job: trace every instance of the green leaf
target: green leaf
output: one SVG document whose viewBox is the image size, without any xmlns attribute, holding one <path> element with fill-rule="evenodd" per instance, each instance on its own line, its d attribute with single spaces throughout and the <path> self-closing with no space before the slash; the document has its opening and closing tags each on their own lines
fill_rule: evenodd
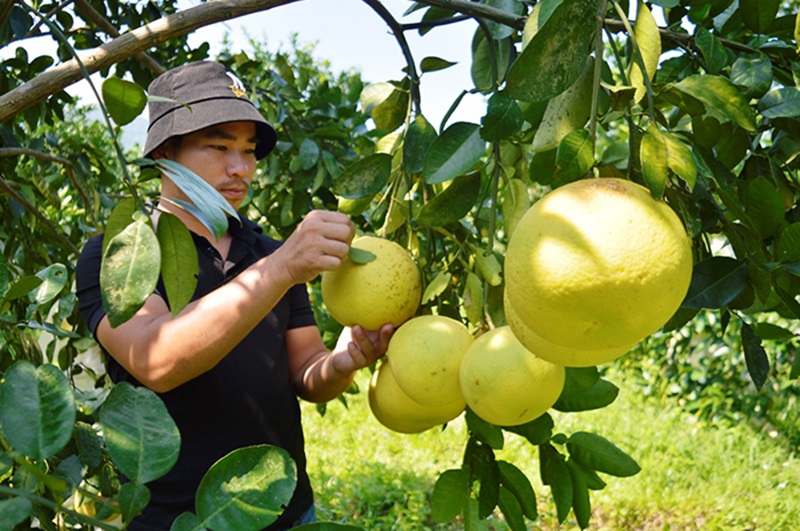
<svg viewBox="0 0 800 531">
<path fill-rule="evenodd" d="M 179 314 L 191 300 L 195 292 L 199 267 L 197 252 L 191 233 L 181 220 L 173 215 L 162 212 L 158 220 L 157 233 L 161 257 L 161 272 L 172 316 Z"/>
<path fill-rule="evenodd" d="M 767 55 L 763 54 L 759 54 L 752 56 L 739 56 L 734 62 L 731 68 L 730 79 L 735 85 L 744 89 L 746 97 L 751 98 L 761 98 L 771 88 L 773 81 L 773 66 L 771 61 Z"/>
<path fill-rule="evenodd" d="M 0 500 L 0 520 L 3 524 L 5 529 L 13 529 L 18 525 L 29 519 L 33 512 L 33 505 L 28 499 L 21 497 L 13 497 L 8 499 Z"/>
<path fill-rule="evenodd" d="M 420 69 L 422 73 L 431 72 L 442 70 L 448 68 L 458 63 L 454 62 L 451 62 L 441 58 L 433 56 L 429 56 L 422 59 L 420 65 Z"/>
<path fill-rule="evenodd" d="M 447 522 L 456 518 L 461 512 L 465 505 L 466 501 L 469 497 L 469 474 L 466 470 L 460 469 L 449 469 L 440 474 L 435 484 L 431 498 L 431 515 L 434 521 L 441 523 Z"/>
<path fill-rule="evenodd" d="M 422 298 L 422 304 L 432 301 L 436 297 L 442 294 L 449 285 L 453 275 L 446 271 L 439 271 L 425 289 Z"/>
<path fill-rule="evenodd" d="M 598 9 L 597 0 L 564 0 L 553 12 L 547 21 L 536 33 L 511 66 L 507 76 L 506 92 L 510 98 L 525 101 L 541 101 L 550 99 L 567 89 L 583 71 L 597 28 L 596 18 Z"/>
<path fill-rule="evenodd" d="M 760 337 L 756 335 L 752 328 L 746 323 L 742 323 L 741 336 L 747 369 L 757 389 L 760 390 L 763 386 L 769 373 L 770 365 L 768 357 L 762 345 Z"/>
<path fill-rule="evenodd" d="M 369 251 L 355 247 L 351 246 L 348 253 L 348 259 L 357 264 L 365 264 L 375 260 L 376 256 L 375 254 Z"/>
<path fill-rule="evenodd" d="M 764 118 L 772 119 L 775 118 L 795 118 L 800 117 L 800 90 L 796 87 L 785 87 L 778 88 L 767 93 L 759 100 L 758 105 L 759 111 Z"/>
<path fill-rule="evenodd" d="M 170 531 L 205 531 L 206 528 L 202 526 L 201 522 L 195 514 L 186 512 L 178 516 L 173 522 L 170 528 Z"/>
<path fill-rule="evenodd" d="M 438 184 L 455 178 L 464 174 L 479 161 L 485 150 L 485 144 L 480 135 L 480 125 L 463 122 L 457 122 L 448 127 L 430 146 L 424 159 L 423 176 L 427 184 Z"/>
<path fill-rule="evenodd" d="M 18 278 L 10 287 L 3 297 L 7 300 L 14 300 L 29 295 L 34 290 L 38 288 L 43 282 L 41 278 L 32 275 Z"/>
<path fill-rule="evenodd" d="M 721 121 L 729 121 L 735 123 L 747 131 L 755 133 L 756 127 L 755 114 L 743 94 L 726 78 L 713 75 L 692 75 L 673 85 L 673 89 L 685 94 L 701 102 L 704 106 L 707 114 Z"/>
<path fill-rule="evenodd" d="M 39 306 L 45 304 L 55 299 L 65 286 L 68 279 L 67 268 L 62 264 L 52 264 L 35 275 L 43 281 L 35 291 L 31 291 L 28 295 L 30 300 Z"/>
<path fill-rule="evenodd" d="M 504 444 L 504 437 L 501 428 L 482 419 L 474 413 L 471 409 L 467 408 L 465 416 L 470 433 L 477 439 L 489 446 L 490 448 L 499 450 L 503 448 Z"/>
<path fill-rule="evenodd" d="M 519 500 L 507 489 L 501 485 L 498 494 L 498 505 L 509 528 L 513 531 L 526 531 L 527 527 Z"/>
<path fill-rule="evenodd" d="M 690 286 L 681 307 L 686 309 L 723 308 L 735 299 L 747 285 L 748 277 L 746 264 L 733 258 L 722 256 L 717 256 L 700 261 L 694 265 Z"/>
<path fill-rule="evenodd" d="M 7 292 L 9 285 L 9 275 L 7 261 L 6 257 L 0 253 L 0 297 L 4 297 Z"/>
<path fill-rule="evenodd" d="M 269 445 L 258 445 L 238 449 L 221 458 L 204 475 L 197 490 L 196 511 L 203 526 L 216 531 L 238 531 L 244 529 L 260 529 L 270 525 L 283 513 L 291 498 L 297 482 L 296 465 L 287 452 L 281 448 Z"/>
<path fill-rule="evenodd" d="M 392 156 L 382 153 L 375 153 L 364 158 L 347 167 L 338 177 L 334 183 L 333 190 L 336 194 L 349 199 L 355 199 L 373 196 L 382 190 L 388 181 L 391 174 L 392 164 Z"/>
<path fill-rule="evenodd" d="M 499 460 L 497 463 L 500 476 L 501 485 L 515 496 L 521 507 L 523 514 L 528 518 L 535 521 L 538 517 L 535 492 L 527 476 L 518 468 L 514 465 L 505 461 Z"/>
<path fill-rule="evenodd" d="M 409 126 L 403 141 L 403 164 L 407 172 L 411 174 L 420 174 L 423 170 L 425 157 L 431 145 L 438 136 L 435 129 L 422 114 L 416 116 Z"/>
<path fill-rule="evenodd" d="M 510 39 L 496 40 L 487 40 L 484 32 L 479 26 L 475 31 L 472 42 L 472 53 L 471 78 L 476 90 L 487 95 L 496 88 L 495 81 L 501 81 L 495 70 L 495 65 L 507 65 L 510 61 L 512 49 Z M 491 59 L 494 51 L 495 63 Z"/>
<path fill-rule="evenodd" d="M 479 173 L 475 172 L 455 179 L 441 192 L 436 195 L 421 208 L 417 217 L 417 222 L 423 227 L 440 227 L 461 220 L 475 205 L 480 193 L 481 178 Z"/>
<path fill-rule="evenodd" d="M 304 170 L 308 170 L 316 165 L 320 156 L 320 150 L 317 142 L 310 138 L 304 138 L 299 149 L 300 167 Z"/>
<path fill-rule="evenodd" d="M 747 216 L 759 238 L 764 239 L 775 234 L 783 222 L 784 214 L 783 198 L 776 188 L 765 177 L 759 177 L 754 180 L 746 183 L 740 188 L 742 202 Z"/>
<path fill-rule="evenodd" d="M 584 127 L 591 115 L 591 105 L 594 80 L 593 78 L 594 64 L 594 59 L 590 57 L 585 61 L 585 66 L 578 78 L 564 91 L 548 101 L 531 145 L 531 150 L 537 153 L 557 148 L 564 138 L 570 133 Z"/>
<path fill-rule="evenodd" d="M 505 12 L 511 15 L 518 15 L 522 14 L 524 7 L 521 3 L 516 0 L 486 0 L 484 3 L 494 8 Z M 498 41 L 509 37 L 514 33 L 514 29 L 507 25 L 496 22 L 487 19 L 485 23 L 493 39 Z"/>
<path fill-rule="evenodd" d="M 85 465 L 91 468 L 96 468 L 102 464 L 102 457 L 101 440 L 98 434 L 90 424 L 79 421 L 75 423 L 74 435 L 80 461 Z"/>
<path fill-rule="evenodd" d="M 204 217 L 198 218 L 206 227 L 216 239 L 220 239 L 228 229 L 227 215 L 238 220 L 238 213 L 219 192 L 207 182 L 190 170 L 177 162 L 166 159 L 160 159 L 156 161 L 157 167 L 180 188 L 197 208 L 203 213 Z M 164 198 L 173 202 L 180 205 L 180 203 L 169 198 Z"/>
<path fill-rule="evenodd" d="M 780 0 L 739 0 L 739 8 L 738 12 L 747 27 L 755 33 L 762 34 L 767 33 L 772 26 L 774 22 L 780 6 Z"/>
<path fill-rule="evenodd" d="M 578 472 L 580 473 L 585 484 L 591 490 L 601 490 L 605 488 L 606 484 L 594 470 L 588 469 L 571 458 L 567 460 L 567 464 L 571 471 Z"/>
<path fill-rule="evenodd" d="M 177 427 L 160 398 L 152 391 L 144 387 L 135 387 L 125 381 L 114 386 L 105 401 L 100 411 L 100 422 L 109 453 L 116 464 L 124 475 L 133 481 L 143 484 L 163 476 L 172 468 L 177 459 L 180 447 L 180 435 Z"/>
<path fill-rule="evenodd" d="M 522 425 L 504 427 L 505 430 L 519 435 L 525 438 L 532 446 L 544 444 L 551 439 L 554 422 L 551 416 L 546 413 L 534 420 Z"/>
<path fill-rule="evenodd" d="M 517 102 L 507 96 L 502 92 L 496 92 L 490 97 L 487 108 L 487 113 L 481 120 L 481 136 L 484 140 L 492 142 L 506 139 L 518 133 L 522 126 L 524 121 L 523 114 Z"/>
<path fill-rule="evenodd" d="M 120 126 L 127 125 L 142 113 L 147 103 L 147 96 L 143 88 L 135 83 L 115 77 L 108 77 L 103 82 L 101 91 L 105 106 L 109 114 L 116 123 Z"/>
<path fill-rule="evenodd" d="M 31 459 L 37 460 L 50 458 L 63 449 L 71 438 L 76 417 L 76 408 L 71 388 L 65 375 L 53 364 L 44 364 L 37 367 L 27 361 L 17 361 L 4 373 L 4 380 L 0 388 L 0 424 L 3 430 L 3 434 L 14 449 Z"/>
<path fill-rule="evenodd" d="M 550 485 L 556 508 L 559 524 L 564 522 L 572 506 L 573 498 L 573 491 L 571 477 L 563 456 L 550 444 L 539 445 L 540 473 L 543 484 Z"/>
<path fill-rule="evenodd" d="M 695 37 L 695 42 L 703 56 L 705 69 L 707 73 L 717 75 L 728 63 L 728 57 L 727 52 L 719 39 L 707 29 L 702 27 L 697 29 Z"/>
<path fill-rule="evenodd" d="M 667 154 L 668 154 L 667 144 L 665 138 L 654 124 L 651 124 L 644 133 L 641 140 L 640 151 L 640 157 L 642 168 L 642 173 L 645 183 L 655 199 L 661 199 L 664 193 L 668 176 Z"/>
<path fill-rule="evenodd" d="M 513 178 L 508 180 L 507 186 L 503 195 L 501 208 L 503 223 L 503 227 L 508 237 L 510 238 L 519 221 L 529 208 L 531 204 L 530 198 L 528 194 L 528 187 L 522 179 Z"/>
<path fill-rule="evenodd" d="M 791 339 L 795 336 L 792 331 L 778 325 L 767 322 L 757 322 L 752 324 L 753 330 L 757 336 L 764 340 L 786 341 Z"/>
<path fill-rule="evenodd" d="M 368 85 L 361 93 L 361 103 L 365 113 L 370 115 L 377 128 L 389 132 L 393 131 L 403 124 L 409 109 L 409 92 L 390 83 L 382 82 Z"/>
<path fill-rule="evenodd" d="M 127 321 L 141 308 L 148 297 L 153 293 L 159 277 L 161 258 L 157 238 L 150 227 L 142 221 L 135 221 L 110 241 L 103 258 L 100 273 L 100 284 L 103 301 L 111 326 L 115 327 Z"/>
<path fill-rule="evenodd" d="M 567 460 L 567 467 L 571 476 L 573 491 L 573 501 L 572 506 L 575 517 L 580 528 L 585 529 L 589 527 L 591 516 L 591 506 L 589 490 L 582 474 L 577 468 L 572 460 Z"/>
<path fill-rule="evenodd" d="M 795 222 L 784 228 L 780 233 L 776 249 L 778 259 L 783 262 L 800 262 L 800 222 Z"/>
<path fill-rule="evenodd" d="M 556 166 L 554 178 L 559 183 L 569 183 L 585 177 L 594 165 L 594 145 L 589 132 L 584 129 L 578 129 L 565 136 L 559 145 L 556 154 Z"/>
<path fill-rule="evenodd" d="M 478 444 L 471 440 L 465 459 L 468 463 L 472 478 L 478 481 L 480 486 L 478 490 L 479 494 L 478 499 L 478 516 L 483 519 L 487 518 L 492 512 L 496 506 L 499 494 L 500 478 L 498 469 L 492 449 L 488 445 Z"/>
<path fill-rule="evenodd" d="M 619 387 L 604 379 L 600 379 L 588 389 L 580 391 L 567 393 L 563 392 L 553 406 L 554 409 L 563 412 L 573 412 L 584 411 L 603 408 L 611 404 L 617 398 L 619 391 Z"/>
<path fill-rule="evenodd" d="M 566 443 L 570 456 L 587 468 L 618 477 L 627 477 L 635 475 L 641 470 L 638 464 L 629 456 L 615 445 L 606 439 L 596 434 L 585 432 L 576 432 L 570 436 Z"/>
<path fill-rule="evenodd" d="M 120 511 L 125 521 L 129 521 L 140 514 L 149 503 L 151 496 L 150 490 L 144 485 L 133 482 L 127 482 L 121 485 L 118 495 L 118 499 L 120 506 Z"/>
<path fill-rule="evenodd" d="M 102 250 L 102 254 L 105 254 L 106 249 L 110 241 L 132 223 L 134 214 L 139 211 L 135 198 L 127 197 L 118 202 L 112 211 L 108 219 L 103 239 Z"/>
</svg>

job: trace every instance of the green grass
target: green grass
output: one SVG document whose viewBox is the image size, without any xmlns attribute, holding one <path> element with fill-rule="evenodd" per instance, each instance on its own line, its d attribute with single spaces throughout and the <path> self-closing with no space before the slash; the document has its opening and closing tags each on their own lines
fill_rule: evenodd
<svg viewBox="0 0 800 531">
<path fill-rule="evenodd" d="M 642 399 L 633 388 L 627 390 L 619 376 L 610 378 L 621 388 L 620 396 L 609 408 L 576 414 L 553 413 L 557 430 L 568 435 L 576 431 L 590 431 L 609 439 L 637 460 L 643 471 L 630 478 L 605 477 L 607 488 L 592 493 L 593 516 L 591 530 L 612 529 L 795 530 L 800 522 L 800 461 L 778 442 L 741 426 L 722 428 L 702 424 L 686 413 Z M 359 525 L 369 530 L 460 529 L 459 523 L 437 524 L 430 517 L 429 496 L 440 472 L 459 467 L 467 437 L 462 417 L 453 422 L 444 430 L 434 429 L 419 435 L 403 435 L 386 430 L 370 415 L 365 392 L 356 395 L 348 395 L 349 409 L 336 402 L 329 405 L 326 415 L 320 416 L 311 404 L 303 404 L 309 471 L 316 492 L 319 520 Z M 553 517 L 554 508 L 549 491 L 539 480 L 537 449 L 515 435 L 507 434 L 505 447 L 496 455 L 524 470 L 535 487 L 541 519 L 530 523 L 531 529 L 578 529 L 571 517 L 560 528 Z M 489 523 L 489 529 L 507 529 L 498 513 Z M 357 381 L 365 391 L 368 374 L 364 370 Z"/>
</svg>

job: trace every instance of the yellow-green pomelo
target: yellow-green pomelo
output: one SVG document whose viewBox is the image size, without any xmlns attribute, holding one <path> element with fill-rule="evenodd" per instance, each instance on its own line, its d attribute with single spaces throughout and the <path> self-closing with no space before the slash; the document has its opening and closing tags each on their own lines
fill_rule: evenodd
<svg viewBox="0 0 800 531">
<path fill-rule="evenodd" d="M 467 348 L 473 341 L 473 337 L 465 325 L 459 321 L 445 316 L 425 315 L 412 318 L 397 329 L 389 341 L 387 352 L 390 367 L 399 386 L 411 399 L 429 406 L 439 406 L 453 403 L 462 400 L 459 381 L 459 369 L 462 358 Z"/>
<path fill-rule="evenodd" d="M 549 362 L 568 367 L 586 367 L 598 365 L 617 359 L 632 349 L 636 343 L 627 346 L 596 350 L 586 350 L 560 346 L 544 339 L 529 328 L 518 316 L 508 300 L 507 293 L 504 293 L 504 309 L 507 322 L 515 336 L 523 345 L 528 350 L 539 358 Z"/>
<path fill-rule="evenodd" d="M 464 355 L 460 370 L 460 378 L 462 393 L 470 409 L 483 420 L 499 426 L 512 426 L 526 423 L 542 415 L 554 404 L 562 392 L 565 380 L 565 368 L 539 358 L 526 349 L 507 325 L 493 329 L 477 338 Z"/>
<path fill-rule="evenodd" d="M 455 418 L 463 412 L 466 403 L 460 396 L 456 402 L 442 406 L 429 406 L 420 404 L 406 395 L 398 385 L 388 364 L 384 362 L 376 371 L 371 378 L 368 395 L 369 405 L 373 415 L 382 425 L 391 430 L 401 433 L 419 433 L 435 426 L 443 424 Z"/>
<path fill-rule="evenodd" d="M 352 241 L 352 246 L 373 253 L 376 258 L 360 265 L 347 258 L 337 270 L 322 272 L 321 290 L 324 303 L 335 320 L 346 326 L 359 325 L 370 330 L 376 330 L 386 323 L 392 323 L 396 328 L 415 314 L 420 302 L 422 290 L 421 275 L 415 263 L 407 250 L 395 242 L 372 236 L 362 236 Z"/>
<path fill-rule="evenodd" d="M 533 205 L 520 220 L 509 242 L 505 263 L 506 285 L 509 300 L 518 317 L 534 332 L 550 342 L 575 349 L 600 350 L 627 346 L 637 342 L 662 327 L 679 307 L 688 289 L 692 272 L 691 242 L 679 218 L 665 202 L 655 200 L 646 188 L 627 180 L 616 178 L 590 178 L 568 184 L 554 190 Z"/>
</svg>

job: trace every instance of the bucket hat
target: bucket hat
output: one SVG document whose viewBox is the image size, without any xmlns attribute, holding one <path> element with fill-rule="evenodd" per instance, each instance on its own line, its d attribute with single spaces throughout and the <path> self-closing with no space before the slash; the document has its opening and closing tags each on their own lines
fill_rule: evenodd
<svg viewBox="0 0 800 531">
<path fill-rule="evenodd" d="M 150 101 L 148 105 L 149 111 L 149 124 L 143 156 L 148 157 L 167 140 L 176 136 L 189 134 L 211 126 L 229 122 L 246 121 L 255 122 L 258 140 L 255 152 L 257 160 L 263 158 L 274 148 L 277 138 L 275 130 L 264 118 L 247 96 L 244 84 L 221 64 L 213 61 L 199 61 L 177 67 L 162 74 L 152 81 L 148 89 L 148 95 L 169 99 L 173 101 Z"/>
</svg>

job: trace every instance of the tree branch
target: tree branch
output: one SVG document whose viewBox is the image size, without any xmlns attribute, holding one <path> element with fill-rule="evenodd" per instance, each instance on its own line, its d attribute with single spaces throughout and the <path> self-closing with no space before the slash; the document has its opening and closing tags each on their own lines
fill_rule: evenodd
<svg viewBox="0 0 800 531">
<path fill-rule="evenodd" d="M 513 14 L 507 11 L 468 0 L 419 0 L 419 3 L 432 6 L 439 7 L 470 15 L 474 17 L 486 19 L 520 30 L 524 28 L 527 17 Z"/>
<path fill-rule="evenodd" d="M 89 72 L 93 73 L 110 67 L 144 50 L 208 25 L 295 2 L 299 0 L 210 0 L 202 4 L 162 18 L 128 32 L 98 47 L 80 55 L 81 60 Z M 0 124 L 37 104 L 53 94 L 80 80 L 82 75 L 78 62 L 72 59 L 46 71 L 20 86 L 0 96 Z"/>
</svg>

